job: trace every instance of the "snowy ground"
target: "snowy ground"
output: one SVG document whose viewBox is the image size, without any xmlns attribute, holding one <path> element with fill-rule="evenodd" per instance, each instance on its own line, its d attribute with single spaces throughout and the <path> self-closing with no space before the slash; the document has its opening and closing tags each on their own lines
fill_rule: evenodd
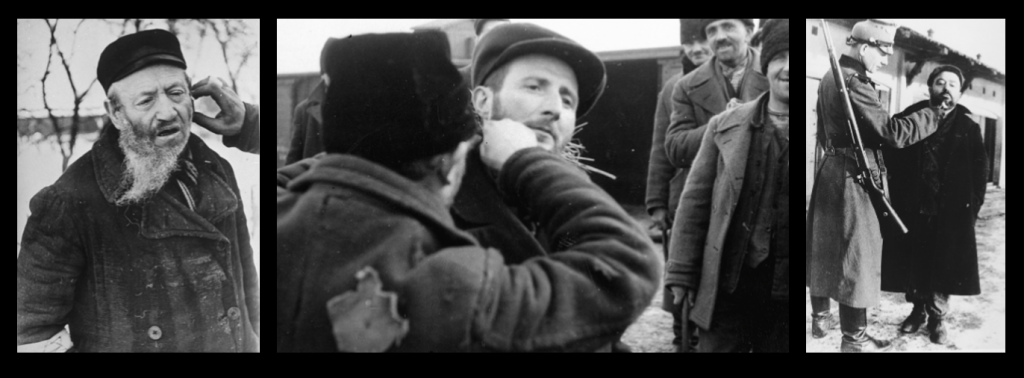
<svg viewBox="0 0 1024 378">
<path fill-rule="evenodd" d="M 1006 231 L 1005 194 L 1003 190 L 990 186 L 986 195 L 986 202 L 977 225 L 978 248 L 982 295 L 969 297 L 953 296 L 950 301 L 950 314 L 946 321 L 950 341 L 949 345 L 931 344 L 925 327 L 918 333 L 910 335 L 899 335 L 897 328 L 911 311 L 913 305 L 905 301 L 902 294 L 883 293 L 880 306 L 869 310 L 870 323 L 869 331 L 877 337 L 893 340 L 894 351 L 905 352 L 944 351 L 1003 351 L 1006 347 L 1006 282 L 1005 267 L 1006 263 L 1005 236 Z M 811 337 L 810 300 L 805 288 L 805 335 L 807 352 L 838 352 L 842 336 L 838 330 L 834 330 L 824 339 L 816 340 Z M 838 312 L 837 305 L 833 304 L 833 314 Z"/>
<path fill-rule="evenodd" d="M 29 215 L 29 200 L 44 187 L 52 184 L 60 177 L 62 157 L 59 149 L 52 139 L 38 143 L 34 139 L 18 137 L 17 157 L 18 243 L 19 253 L 22 235 Z M 252 241 L 257 271 L 259 267 L 259 156 L 242 152 L 236 149 L 224 147 L 219 136 L 213 135 L 197 126 L 193 126 L 192 132 L 201 136 L 209 147 L 230 162 L 235 172 L 241 193 L 250 232 L 253 236 Z M 99 133 L 79 135 L 72 160 L 69 165 L 90 150 Z"/>
</svg>

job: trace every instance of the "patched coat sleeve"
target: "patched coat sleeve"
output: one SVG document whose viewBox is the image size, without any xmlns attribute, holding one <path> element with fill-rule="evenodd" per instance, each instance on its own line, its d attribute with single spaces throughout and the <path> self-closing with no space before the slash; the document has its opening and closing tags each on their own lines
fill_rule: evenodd
<svg viewBox="0 0 1024 378">
<path fill-rule="evenodd" d="M 73 308 L 75 289 L 84 268 L 85 255 L 75 222 L 75 212 L 66 196 L 60 195 L 52 186 L 43 189 L 33 197 L 30 203 L 31 214 L 25 228 L 17 261 L 17 327 L 18 345 L 33 343 L 49 339 L 63 329 Z"/>
</svg>

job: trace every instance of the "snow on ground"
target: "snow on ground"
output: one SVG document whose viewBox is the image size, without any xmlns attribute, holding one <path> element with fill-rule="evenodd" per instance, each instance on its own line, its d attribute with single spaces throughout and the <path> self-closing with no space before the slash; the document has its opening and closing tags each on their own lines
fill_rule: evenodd
<svg viewBox="0 0 1024 378">
<path fill-rule="evenodd" d="M 52 139 L 38 143 L 39 133 L 29 137 L 18 137 L 17 176 L 18 222 L 18 249 L 19 253 L 22 235 L 29 216 L 29 200 L 43 188 L 55 182 L 61 175 L 62 156 L 58 147 Z M 242 198 L 250 232 L 253 236 L 251 242 L 258 271 L 260 266 L 259 259 L 259 156 L 242 152 L 234 148 L 226 148 L 218 137 L 195 125 L 191 131 L 200 136 L 208 146 L 229 162 L 234 170 Z M 89 151 L 99 135 L 99 133 L 79 134 L 72 159 L 69 165 Z"/>
<path fill-rule="evenodd" d="M 893 340 L 894 351 L 903 352 L 942 351 L 1004 351 L 1006 347 L 1006 279 L 1005 270 L 1006 260 L 1005 241 L 1005 190 L 990 186 L 986 194 L 986 202 L 982 210 L 976 229 L 978 241 L 979 264 L 982 292 L 981 296 L 952 296 L 950 300 L 950 314 L 946 322 L 950 345 L 938 345 L 930 342 L 926 326 L 913 335 L 902 335 L 896 330 L 913 308 L 912 304 L 905 301 L 904 295 L 883 292 L 880 306 L 869 309 L 870 324 L 869 331 L 877 337 Z M 811 308 L 808 292 L 805 288 L 805 335 L 807 352 L 838 352 L 841 341 L 841 331 L 833 329 L 825 339 L 816 340 L 811 337 Z M 832 304 L 832 312 L 838 316 L 838 304 Z"/>
</svg>

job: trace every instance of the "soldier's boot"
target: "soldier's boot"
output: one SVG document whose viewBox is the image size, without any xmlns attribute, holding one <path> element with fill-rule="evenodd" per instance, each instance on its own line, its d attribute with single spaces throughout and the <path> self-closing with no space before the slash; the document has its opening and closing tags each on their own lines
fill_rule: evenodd
<svg viewBox="0 0 1024 378">
<path fill-rule="evenodd" d="M 884 340 L 879 340 L 867 334 L 867 314 L 866 309 L 854 308 L 840 304 L 840 319 L 843 336 L 841 347 L 841 352 L 846 353 L 875 352 L 885 352 L 892 348 L 891 342 Z"/>
<path fill-rule="evenodd" d="M 948 342 L 948 338 L 946 329 L 943 323 L 943 318 L 935 316 L 931 316 L 928 322 L 928 329 L 930 333 L 930 339 L 933 343 L 940 344 L 945 344 Z"/>
<path fill-rule="evenodd" d="M 829 330 L 834 329 L 838 324 L 837 320 L 830 311 L 830 299 L 826 297 L 811 297 L 812 307 L 813 312 L 812 317 L 812 337 L 816 339 L 824 338 L 827 334 Z"/>
<path fill-rule="evenodd" d="M 900 332 L 906 334 L 912 334 L 918 332 L 921 327 L 926 321 L 928 316 L 922 303 L 915 303 L 911 313 L 902 324 L 900 328 Z"/>
</svg>

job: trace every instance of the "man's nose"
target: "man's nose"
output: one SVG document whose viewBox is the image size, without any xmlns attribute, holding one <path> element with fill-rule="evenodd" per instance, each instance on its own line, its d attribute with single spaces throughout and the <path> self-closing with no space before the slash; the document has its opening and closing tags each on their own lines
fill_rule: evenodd
<svg viewBox="0 0 1024 378">
<path fill-rule="evenodd" d="M 172 120 L 177 117 L 177 113 L 175 108 L 175 104 L 168 96 L 164 95 L 160 95 L 158 98 L 155 110 L 155 116 L 158 120 L 163 121 L 168 121 Z"/>
</svg>

